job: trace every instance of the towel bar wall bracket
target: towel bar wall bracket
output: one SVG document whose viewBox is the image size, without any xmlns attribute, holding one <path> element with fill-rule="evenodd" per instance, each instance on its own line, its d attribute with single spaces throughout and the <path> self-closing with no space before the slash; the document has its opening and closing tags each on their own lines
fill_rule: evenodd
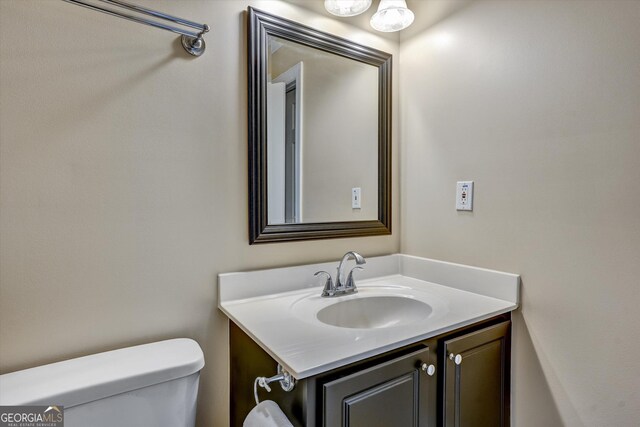
<svg viewBox="0 0 640 427">
<path fill-rule="evenodd" d="M 63 0 L 63 1 L 124 19 L 172 32 L 181 35 L 181 44 L 185 50 L 191 55 L 198 57 L 204 53 L 206 46 L 203 35 L 209 31 L 210 27 L 206 24 L 202 24 L 177 17 L 139 6 L 119 0 L 97 0 L 111 6 L 130 10 L 137 13 L 150 16 L 184 26 L 200 30 L 197 32 L 191 31 L 154 20 L 144 18 L 94 4 L 84 0 Z"/>
<path fill-rule="evenodd" d="M 206 48 L 206 44 L 202 36 L 205 32 L 209 31 L 209 27 L 205 24 L 206 29 L 199 36 L 195 37 L 184 35 L 181 36 L 181 42 L 182 46 L 190 55 L 198 57 L 202 55 Z"/>
</svg>

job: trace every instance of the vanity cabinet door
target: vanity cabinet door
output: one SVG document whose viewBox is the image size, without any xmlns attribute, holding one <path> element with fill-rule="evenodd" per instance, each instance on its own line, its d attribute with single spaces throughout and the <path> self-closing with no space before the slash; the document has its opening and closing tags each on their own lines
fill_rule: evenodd
<svg viewBox="0 0 640 427">
<path fill-rule="evenodd" d="M 429 347 L 419 350 L 398 358 L 323 384 L 323 426 L 328 427 L 424 427 L 433 425 L 431 420 L 435 419 L 435 398 L 433 394 L 436 378 L 427 374 L 427 366 L 431 364 Z M 433 366 L 428 372 L 433 376 Z"/>
<path fill-rule="evenodd" d="M 444 368 L 443 425 L 447 427 L 495 427 L 508 425 L 509 385 L 509 352 L 510 344 L 509 340 L 510 322 L 506 321 L 444 342 L 443 360 L 440 365 Z"/>
</svg>

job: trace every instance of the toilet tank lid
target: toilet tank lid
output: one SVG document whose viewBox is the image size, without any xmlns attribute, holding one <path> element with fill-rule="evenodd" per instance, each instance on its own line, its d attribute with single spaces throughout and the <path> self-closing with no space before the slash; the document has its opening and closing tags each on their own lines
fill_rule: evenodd
<svg viewBox="0 0 640 427">
<path fill-rule="evenodd" d="M 100 353 L 6 374 L 0 376 L 0 405 L 61 405 L 67 408 L 118 394 L 187 376 L 197 372 L 204 367 L 204 359 L 202 351 L 196 342 L 190 339 L 181 338 L 157 342 Z"/>
</svg>

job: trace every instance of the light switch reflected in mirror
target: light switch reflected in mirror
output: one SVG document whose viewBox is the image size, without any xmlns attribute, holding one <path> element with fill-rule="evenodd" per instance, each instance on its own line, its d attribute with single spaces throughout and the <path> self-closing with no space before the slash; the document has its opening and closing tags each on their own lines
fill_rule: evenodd
<svg viewBox="0 0 640 427">
<path fill-rule="evenodd" d="M 374 66 L 278 37 L 269 37 L 267 104 L 268 223 L 272 224 L 375 220 L 378 216 L 378 172 L 376 167 L 378 159 L 378 68 Z M 352 195 L 354 188 L 361 188 L 360 208 L 353 208 Z"/>
</svg>

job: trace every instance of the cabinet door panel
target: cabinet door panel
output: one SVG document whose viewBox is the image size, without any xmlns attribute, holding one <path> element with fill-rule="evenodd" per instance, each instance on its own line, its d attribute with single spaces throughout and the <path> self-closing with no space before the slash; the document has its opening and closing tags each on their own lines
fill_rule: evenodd
<svg viewBox="0 0 640 427">
<path fill-rule="evenodd" d="M 359 426 L 382 427 L 415 427 L 417 414 L 417 372 L 413 372 L 355 394 L 343 400 L 343 425 L 352 427 Z"/>
<path fill-rule="evenodd" d="M 445 342 L 444 362 L 445 372 L 443 404 L 444 425 L 448 427 L 498 427 L 506 425 L 505 406 L 507 399 L 508 359 L 507 342 L 510 322 L 504 322 L 497 325 L 474 332 Z M 450 354 L 461 356 L 461 362 L 457 364 L 449 358 Z"/>
<path fill-rule="evenodd" d="M 426 427 L 433 414 L 434 407 L 429 399 L 429 381 L 435 381 L 435 377 L 429 377 L 419 369 L 423 362 L 431 363 L 429 349 L 425 347 L 407 355 L 329 382 L 323 385 L 324 427 L 331 427 Z"/>
</svg>

